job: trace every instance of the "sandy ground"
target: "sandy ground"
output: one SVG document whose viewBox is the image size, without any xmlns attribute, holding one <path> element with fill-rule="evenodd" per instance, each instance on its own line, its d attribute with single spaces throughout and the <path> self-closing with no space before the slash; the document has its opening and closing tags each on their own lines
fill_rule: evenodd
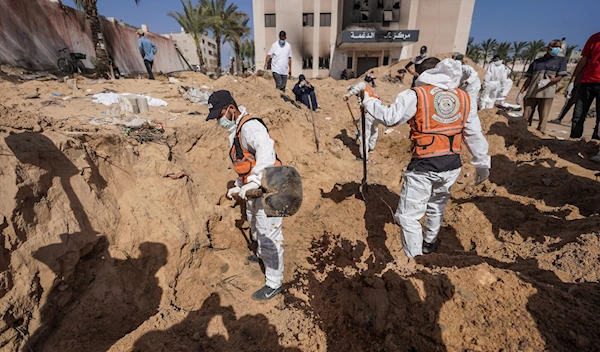
<svg viewBox="0 0 600 352">
<path fill-rule="evenodd" d="M 0 228 L 3 244 L 0 260 L 0 349 L 5 351 L 302 351 L 595 351 L 600 334 L 600 204 L 599 165 L 588 160 L 599 151 L 596 141 L 560 140 L 528 128 L 524 120 L 505 116 L 494 109 L 479 112 L 490 147 L 493 168 L 489 181 L 475 187 L 468 154 L 463 155 L 464 167 L 447 209 L 437 253 L 418 258 L 416 265 L 409 265 L 392 214 L 398 202 L 403 170 L 411 158 L 407 126 L 395 127 L 382 134 L 369 167 L 369 192 L 364 199 L 358 188 L 362 176 L 350 113 L 341 98 L 348 83 L 327 79 L 314 81 L 322 110 L 313 114 L 283 101 L 272 80 L 262 77 L 209 79 L 197 73 L 179 74 L 180 84 L 231 90 L 240 105 L 266 120 L 282 161 L 297 168 L 303 177 L 305 198 L 299 214 L 285 220 L 285 293 L 266 303 L 254 303 L 249 295 L 264 284 L 261 267 L 247 262 L 249 233 L 242 205 L 224 198 L 228 184 L 236 177 L 227 155 L 227 133 L 214 122 L 204 122 L 208 108 L 182 100 L 177 84 L 169 84 L 164 76 L 157 81 L 125 80 L 88 85 L 82 77 L 77 92 L 56 81 L 16 83 L 0 81 L 0 190 Z M 145 115 L 166 130 L 146 129 L 126 134 L 125 127 L 89 125 L 89 121 L 111 109 L 92 103 L 90 95 L 105 90 L 146 94 L 168 101 L 168 107 L 153 108 Z M 402 88 L 382 81 L 376 90 L 388 104 Z M 53 92 L 61 93 L 60 106 L 41 107 Z M 314 114 L 322 154 L 316 154 L 312 122 Z M 163 176 L 184 170 L 188 176 L 175 180 Z M 39 91 L 41 99 L 23 100 L 23 95 Z M 555 108 L 562 106 L 562 98 L 556 98 Z"/>
</svg>

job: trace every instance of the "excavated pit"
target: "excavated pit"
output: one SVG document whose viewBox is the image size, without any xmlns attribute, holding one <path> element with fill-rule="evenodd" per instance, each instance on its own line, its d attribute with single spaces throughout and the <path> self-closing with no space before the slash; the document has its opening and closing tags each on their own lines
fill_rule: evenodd
<svg viewBox="0 0 600 352">
<path fill-rule="evenodd" d="M 369 168 L 369 192 L 364 196 L 359 190 L 363 167 L 355 159 L 354 129 L 342 97 L 348 83 L 328 79 L 315 81 L 322 110 L 313 114 L 283 101 L 271 80 L 260 77 L 210 79 L 198 74 L 181 74 L 181 84 L 231 90 L 236 100 L 253 114 L 265 118 L 280 158 L 303 174 L 305 199 L 299 214 L 284 221 L 286 290 L 272 302 L 256 303 L 249 297 L 265 280 L 259 266 L 247 263 L 248 230 L 242 206 L 224 198 L 229 182 L 236 178 L 227 156 L 227 134 L 213 122 L 203 122 L 207 108 L 184 101 L 165 77 L 157 82 L 130 80 L 88 86 L 80 79 L 83 89 L 144 93 L 166 100 L 170 106 L 150 109 L 153 121 L 165 125 L 165 132 L 149 131 L 143 139 L 116 126 L 91 126 L 89 121 L 107 107 L 94 105 L 83 91 L 73 92 L 56 82 L 0 83 L 5 95 L 0 101 L 0 227 L 3 243 L 0 259 L 0 350 L 15 351 L 462 351 L 518 350 L 593 351 L 600 336 L 600 231 L 600 185 L 596 176 L 600 167 L 587 159 L 598 151 L 595 142 L 560 140 L 528 130 L 525 121 L 488 110 L 480 115 L 489 142 L 493 168 L 490 181 L 475 187 L 468 155 L 447 210 L 437 253 L 418 259 L 416 266 L 408 265 L 392 214 L 399 199 L 402 171 L 410 159 L 407 126 L 382 134 Z M 74 97 L 61 106 L 40 107 L 39 102 L 21 100 L 22 94 L 38 87 L 43 96 L 55 91 Z M 377 91 L 388 104 L 402 88 L 383 81 Z M 322 154 L 315 153 L 312 117 L 317 124 Z M 165 176 L 181 172 L 186 174 L 176 180 Z M 187 111 L 200 111 L 201 116 L 187 115 Z"/>
</svg>

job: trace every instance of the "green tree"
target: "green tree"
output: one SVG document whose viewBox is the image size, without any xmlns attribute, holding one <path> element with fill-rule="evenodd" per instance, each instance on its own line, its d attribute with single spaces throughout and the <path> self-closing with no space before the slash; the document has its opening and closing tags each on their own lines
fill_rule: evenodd
<svg viewBox="0 0 600 352">
<path fill-rule="evenodd" d="M 484 69 L 487 62 L 487 60 L 490 52 L 494 51 L 498 42 L 494 39 L 489 38 L 482 43 L 481 44 L 482 49 L 484 52 Z"/>
<path fill-rule="evenodd" d="M 227 0 L 202 0 L 200 5 L 206 12 L 206 20 L 216 42 L 217 48 L 217 71 L 220 72 L 222 67 L 221 58 L 221 47 L 224 38 L 228 31 L 228 28 L 234 27 L 239 18 L 243 14 L 238 11 L 238 6 L 234 4 L 227 4 Z"/>
<path fill-rule="evenodd" d="M 527 42 L 516 42 L 516 41 L 512 43 L 512 50 L 513 54 L 512 61 L 512 70 L 514 73 L 514 69 L 517 59 L 521 57 L 521 55 L 522 51 L 526 48 L 527 44 Z"/>
<path fill-rule="evenodd" d="M 242 42 L 241 47 L 241 51 L 242 59 L 247 62 L 249 66 L 251 66 L 255 64 L 255 47 L 254 40 L 251 40 L 247 39 Z"/>
<path fill-rule="evenodd" d="M 577 45 L 568 45 L 565 52 L 565 57 L 568 63 L 570 61 L 573 51 L 579 46 Z"/>
<path fill-rule="evenodd" d="M 95 50 L 97 61 L 97 65 L 96 69 L 99 74 L 107 73 L 109 70 L 108 56 L 103 36 L 101 32 L 100 20 L 97 5 L 97 0 L 73 0 L 76 6 L 80 9 L 84 11 L 91 30 L 92 40 Z M 140 0 L 134 0 L 136 4 L 139 4 Z"/>
<path fill-rule="evenodd" d="M 511 43 L 507 42 L 498 43 L 495 49 L 496 55 L 497 55 L 506 63 L 509 59 L 509 55 L 512 50 L 511 45 Z"/>
<path fill-rule="evenodd" d="M 249 17 L 245 14 L 239 12 L 237 18 L 235 22 L 229 23 L 229 26 L 225 30 L 225 41 L 229 43 L 233 47 L 236 57 L 235 72 L 243 72 L 243 59 L 241 53 L 241 45 L 244 38 L 250 34 L 250 28 L 248 27 Z"/>
<path fill-rule="evenodd" d="M 176 20 L 186 33 L 192 37 L 196 45 L 197 54 L 199 58 L 199 62 L 202 72 L 205 72 L 205 64 L 202 52 L 201 41 L 202 35 L 204 35 L 208 26 L 206 19 L 206 10 L 200 6 L 196 5 L 193 5 L 191 0 L 186 0 L 188 1 L 180 0 L 183 7 L 183 12 L 169 12 L 168 15 Z"/>
</svg>

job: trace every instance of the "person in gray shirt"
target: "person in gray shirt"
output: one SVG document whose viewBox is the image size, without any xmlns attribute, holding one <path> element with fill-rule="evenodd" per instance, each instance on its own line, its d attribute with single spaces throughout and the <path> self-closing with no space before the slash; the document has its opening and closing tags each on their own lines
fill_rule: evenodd
<svg viewBox="0 0 600 352">
<path fill-rule="evenodd" d="M 568 75 L 567 68 L 567 62 L 565 58 L 560 56 L 562 42 L 559 40 L 552 40 L 548 45 L 546 54 L 542 57 L 535 60 L 530 66 L 526 74 L 527 79 L 517 96 L 517 104 L 519 104 L 524 93 L 524 118 L 528 120 L 531 127 L 534 113 L 537 106 L 539 115 L 539 120 L 538 131 L 545 132 L 549 114 L 556 91 L 558 82 Z"/>
</svg>

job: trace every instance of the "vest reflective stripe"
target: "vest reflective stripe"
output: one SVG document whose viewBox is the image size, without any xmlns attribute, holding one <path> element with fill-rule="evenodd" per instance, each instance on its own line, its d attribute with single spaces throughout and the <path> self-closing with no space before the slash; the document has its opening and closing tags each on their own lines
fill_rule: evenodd
<svg viewBox="0 0 600 352">
<path fill-rule="evenodd" d="M 256 163 L 255 155 L 251 152 L 243 147 L 241 140 L 242 125 L 251 120 L 257 120 L 267 128 L 262 119 L 253 117 L 246 115 L 239 122 L 233 144 L 230 151 L 230 156 L 236 172 L 243 180 L 245 185 L 247 183 L 247 179 Z M 276 157 L 275 166 L 281 166 L 282 164 L 280 160 Z"/>
<path fill-rule="evenodd" d="M 440 156 L 461 154 L 462 132 L 467 121 L 470 108 L 470 101 L 467 93 L 458 89 L 444 90 L 434 86 L 426 86 L 413 88 L 418 97 L 417 112 L 414 118 L 409 121 L 411 128 L 411 139 L 413 143 L 413 158 L 427 158 Z"/>
</svg>

